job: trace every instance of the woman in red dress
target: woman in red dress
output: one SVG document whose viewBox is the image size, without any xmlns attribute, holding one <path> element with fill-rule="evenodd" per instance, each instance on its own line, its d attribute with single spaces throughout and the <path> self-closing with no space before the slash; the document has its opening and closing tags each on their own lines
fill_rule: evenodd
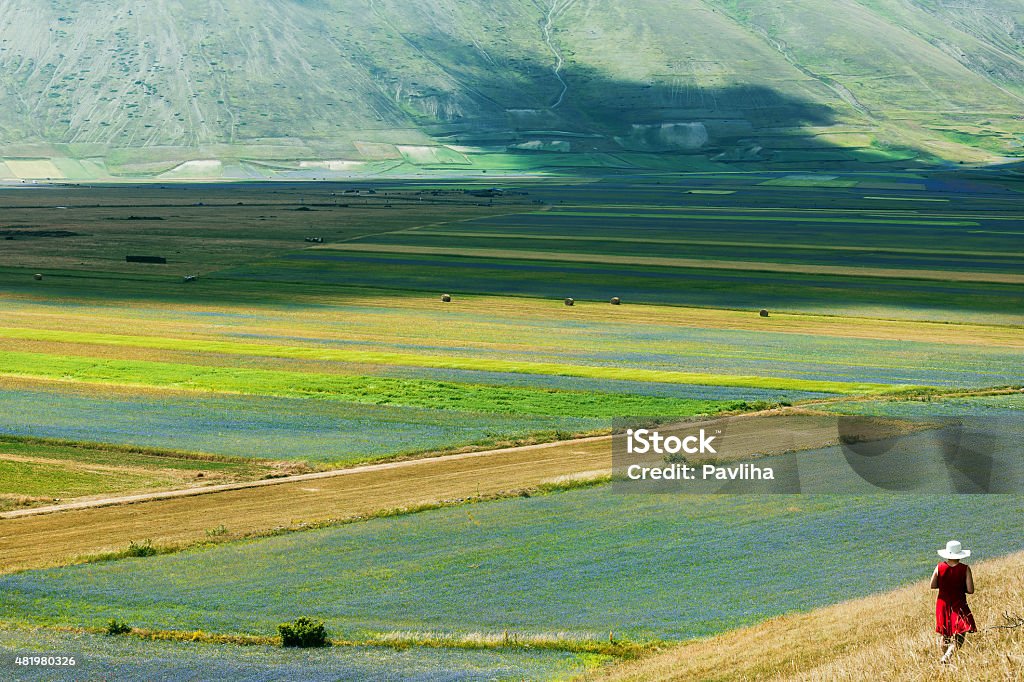
<svg viewBox="0 0 1024 682">
<path fill-rule="evenodd" d="M 970 550 L 963 549 L 959 541 L 953 540 L 948 542 L 945 549 L 938 550 L 938 555 L 946 560 L 937 565 L 931 579 L 931 588 L 939 590 L 936 607 L 936 631 L 941 637 L 941 645 L 943 653 L 940 663 L 948 663 L 952 655 L 964 642 L 965 634 L 977 632 L 975 621 L 967 602 L 966 595 L 974 593 L 974 582 L 970 567 L 960 561 L 970 556 Z"/>
</svg>

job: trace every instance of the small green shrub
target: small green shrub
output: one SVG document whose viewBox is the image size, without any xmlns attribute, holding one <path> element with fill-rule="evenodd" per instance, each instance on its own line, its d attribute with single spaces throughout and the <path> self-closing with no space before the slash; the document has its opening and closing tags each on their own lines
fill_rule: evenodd
<svg viewBox="0 0 1024 682">
<path fill-rule="evenodd" d="M 115 619 L 111 619 L 106 626 L 106 634 L 112 636 L 126 634 L 132 631 L 131 626 L 125 622 Z"/>
<path fill-rule="evenodd" d="M 329 646 L 324 622 L 304 617 L 301 617 L 290 623 L 283 623 L 278 626 L 282 641 L 282 646 L 289 647 L 311 648 Z"/>
<path fill-rule="evenodd" d="M 157 550 L 152 544 L 152 540 L 147 540 L 143 542 L 131 542 L 125 553 L 125 556 L 130 557 L 145 557 L 157 555 Z"/>
</svg>

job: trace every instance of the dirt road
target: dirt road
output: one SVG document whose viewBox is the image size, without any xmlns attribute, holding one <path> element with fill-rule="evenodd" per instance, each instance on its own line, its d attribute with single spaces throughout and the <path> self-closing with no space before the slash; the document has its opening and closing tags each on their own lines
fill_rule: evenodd
<svg viewBox="0 0 1024 682">
<path fill-rule="evenodd" d="M 609 473 L 611 456 L 610 436 L 566 442 L 383 464 L 277 479 L 91 501 L 6 513 L 0 520 L 0 572 L 66 563 L 81 555 L 124 549 L 132 541 L 151 540 L 155 543 L 188 543 L 207 539 L 209 531 L 224 525 L 230 537 L 307 523 L 358 517 L 390 510 L 528 488 L 563 478 Z"/>
</svg>

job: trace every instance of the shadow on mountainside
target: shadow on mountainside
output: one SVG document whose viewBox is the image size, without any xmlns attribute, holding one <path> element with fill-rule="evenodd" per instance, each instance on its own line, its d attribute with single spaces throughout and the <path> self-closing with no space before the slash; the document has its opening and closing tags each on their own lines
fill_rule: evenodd
<svg viewBox="0 0 1024 682">
<path fill-rule="evenodd" d="M 860 167 L 866 157 L 822 139 L 818 133 L 838 124 L 858 127 L 870 134 L 872 123 L 821 83 L 801 83 L 808 97 L 799 97 L 759 83 L 738 83 L 722 87 L 701 87 L 678 76 L 634 83 L 613 78 L 595 68 L 573 63 L 556 76 L 551 64 L 521 57 L 508 59 L 500 68 L 485 61 L 479 51 L 439 33 L 404 36 L 417 49 L 435 56 L 433 64 L 450 76 L 455 85 L 446 92 L 393 75 L 379 84 L 386 92 L 401 93 L 398 104 L 438 141 L 491 148 L 502 144 L 508 151 L 547 154 L 562 152 L 592 152 L 616 154 L 654 154 L 679 161 L 681 171 L 692 164 L 704 169 L 710 160 L 727 169 L 729 164 L 766 168 L 778 163 L 790 169 L 801 164 L 816 167 L 823 163 Z M 586 167 L 570 172 L 589 173 Z"/>
</svg>

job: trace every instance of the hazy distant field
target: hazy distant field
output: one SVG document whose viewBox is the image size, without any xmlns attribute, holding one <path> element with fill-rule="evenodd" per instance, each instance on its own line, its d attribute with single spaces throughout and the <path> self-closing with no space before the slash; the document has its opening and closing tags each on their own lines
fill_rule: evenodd
<svg viewBox="0 0 1024 682">
<path fill-rule="evenodd" d="M 446 289 L 453 280 L 472 292 L 605 300 L 615 295 L 633 301 L 739 308 L 768 308 L 832 314 L 1011 323 L 1021 320 L 1008 312 L 1023 305 L 1019 276 L 1023 260 L 1015 195 L 993 186 L 950 193 L 940 180 L 911 178 L 882 184 L 877 176 L 851 177 L 847 187 L 779 186 L 780 176 L 696 179 L 686 187 L 663 188 L 656 184 L 591 184 L 547 196 L 539 189 L 533 192 L 552 201 L 543 209 L 372 235 L 226 271 L 223 276 L 283 282 L 305 281 L 328 284 L 366 284 L 391 288 Z M 667 255 L 693 263 L 672 268 L 661 262 Z M 725 185 L 729 194 L 687 193 Z"/>
</svg>

